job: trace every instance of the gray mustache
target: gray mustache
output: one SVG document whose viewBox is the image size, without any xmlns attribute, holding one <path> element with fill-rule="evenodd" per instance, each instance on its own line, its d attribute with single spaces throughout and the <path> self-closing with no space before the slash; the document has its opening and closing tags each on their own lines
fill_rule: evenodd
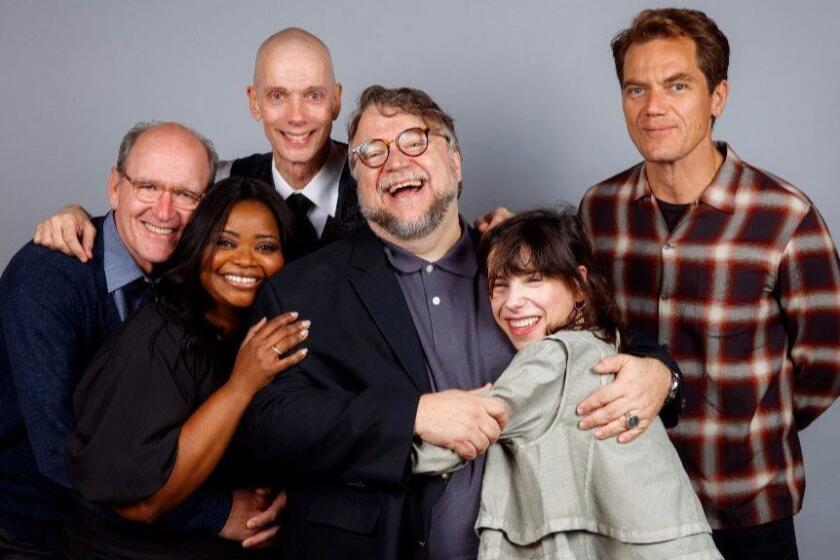
<svg viewBox="0 0 840 560">
<path fill-rule="evenodd" d="M 416 180 L 427 181 L 431 180 L 429 174 L 423 171 L 417 170 L 407 174 L 393 175 L 384 178 L 378 182 L 377 187 L 380 193 L 387 191 L 392 187 L 402 182 Z"/>
</svg>

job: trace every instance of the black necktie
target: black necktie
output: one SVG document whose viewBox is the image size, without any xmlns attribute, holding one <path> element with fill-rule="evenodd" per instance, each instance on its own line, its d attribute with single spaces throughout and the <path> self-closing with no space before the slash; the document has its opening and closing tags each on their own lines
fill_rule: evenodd
<svg viewBox="0 0 840 560">
<path fill-rule="evenodd" d="M 122 288 L 122 292 L 125 298 L 126 306 L 126 318 L 132 315 L 146 300 L 151 298 L 151 294 L 152 284 L 145 279 L 142 275 L 141 277 L 133 281 Z"/>
<path fill-rule="evenodd" d="M 286 201 L 291 209 L 296 221 L 296 231 L 299 247 L 299 254 L 305 254 L 317 248 L 318 244 L 318 236 L 314 227 L 308 217 L 308 212 L 314 207 L 314 203 L 310 201 L 307 197 L 299 193 L 294 193 L 287 198 Z"/>
</svg>

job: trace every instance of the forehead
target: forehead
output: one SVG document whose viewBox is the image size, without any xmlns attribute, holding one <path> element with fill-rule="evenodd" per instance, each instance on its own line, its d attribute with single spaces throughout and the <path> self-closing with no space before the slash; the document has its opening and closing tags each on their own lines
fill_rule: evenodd
<svg viewBox="0 0 840 560">
<path fill-rule="evenodd" d="M 279 229 L 275 218 L 271 211 L 262 203 L 254 200 L 245 200 L 236 203 L 232 206 L 227 218 L 225 225 L 225 229 L 242 234 L 261 235 L 271 235 L 278 236 Z"/>
<path fill-rule="evenodd" d="M 264 52 L 257 67 L 256 78 L 259 87 L 268 88 L 272 87 L 295 88 L 324 87 L 332 85 L 333 79 L 328 58 L 323 50 L 313 46 L 292 44 L 283 44 L 270 47 Z"/>
<path fill-rule="evenodd" d="M 357 144 L 374 138 L 392 139 L 405 129 L 428 126 L 422 117 L 387 107 L 383 108 L 384 114 L 376 105 L 370 105 L 361 115 L 354 140 Z"/>
<path fill-rule="evenodd" d="M 183 130 L 165 128 L 146 131 L 136 140 L 126 163 L 126 170 L 134 179 L 151 181 L 168 186 L 188 187 L 194 190 L 203 191 L 209 182 L 210 167 L 206 152 L 201 142 L 190 134 Z"/>
<path fill-rule="evenodd" d="M 635 43 L 628 48 L 624 61 L 624 82 L 636 79 L 649 78 L 666 78 L 678 73 L 695 74 L 702 74 L 697 61 L 695 41 L 687 37 L 667 38 L 655 39 L 642 43 Z"/>
</svg>

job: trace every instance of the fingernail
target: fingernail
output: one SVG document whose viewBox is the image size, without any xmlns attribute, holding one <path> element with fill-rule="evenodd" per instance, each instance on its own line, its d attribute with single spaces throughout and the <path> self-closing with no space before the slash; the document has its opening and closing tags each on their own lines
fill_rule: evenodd
<svg viewBox="0 0 840 560">
<path fill-rule="evenodd" d="M 294 311 L 293 311 L 291 312 L 290 313 L 290 317 L 294 319 L 298 317 L 298 312 Z"/>
<path fill-rule="evenodd" d="M 308 329 L 305 329 L 300 332 L 300 337 L 302 338 L 304 338 L 309 335 L 307 334 L 309 333 Z"/>
<path fill-rule="evenodd" d="M 583 414 L 583 410 L 582 407 L 578 407 L 576 410 L 577 415 L 581 415 Z"/>
<path fill-rule="evenodd" d="M 304 356 L 308 353 L 308 349 L 304 348 L 302 349 L 301 350 L 302 355 L 304 355 Z"/>
<path fill-rule="evenodd" d="M 301 323 L 304 328 L 308 328 L 311 324 L 311 321 L 309 320 L 303 320 Z"/>
</svg>

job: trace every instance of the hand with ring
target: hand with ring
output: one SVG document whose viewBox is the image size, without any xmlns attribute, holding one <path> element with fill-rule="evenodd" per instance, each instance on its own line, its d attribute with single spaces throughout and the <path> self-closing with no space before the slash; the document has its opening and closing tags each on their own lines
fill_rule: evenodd
<svg viewBox="0 0 840 560">
<path fill-rule="evenodd" d="M 277 316 L 270 320 L 262 319 L 249 330 L 241 345 L 229 382 L 243 391 L 247 395 L 252 396 L 266 385 L 279 373 L 303 360 L 307 352 L 306 348 L 295 348 L 308 337 L 310 320 L 297 320 L 298 315 L 295 311 Z"/>
<path fill-rule="evenodd" d="M 577 411 L 582 417 L 579 423 L 581 429 L 594 429 L 594 436 L 598 439 L 617 437 L 620 443 L 629 443 L 642 434 L 657 416 L 670 390 L 671 373 L 665 364 L 655 359 L 634 357 L 626 354 L 618 354 L 603 359 L 592 370 L 598 374 L 609 374 L 617 372 L 615 380 L 603 386 L 578 405 Z"/>
</svg>

